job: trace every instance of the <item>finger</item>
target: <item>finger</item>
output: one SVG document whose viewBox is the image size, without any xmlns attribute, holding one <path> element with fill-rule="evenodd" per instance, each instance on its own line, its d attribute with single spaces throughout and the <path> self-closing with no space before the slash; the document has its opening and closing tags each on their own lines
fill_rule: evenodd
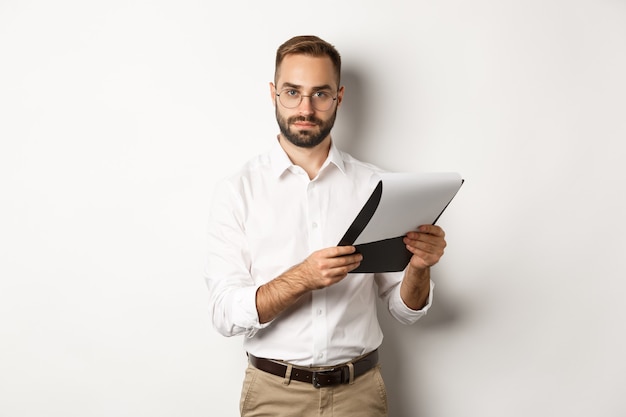
<svg viewBox="0 0 626 417">
<path fill-rule="evenodd" d="M 440 227 L 436 225 L 422 225 L 418 227 L 417 232 L 419 233 L 431 235 L 441 237 L 445 237 L 445 233 L 443 229 Z"/>
<path fill-rule="evenodd" d="M 438 254 L 425 252 L 418 249 L 413 248 L 409 248 L 409 250 L 413 255 L 411 259 L 411 263 L 415 266 L 421 265 L 425 267 L 430 267 L 438 263 L 441 258 L 443 253 Z"/>
<path fill-rule="evenodd" d="M 323 250 L 317 253 L 318 256 L 314 256 L 308 259 L 309 263 L 320 273 L 324 275 L 340 275 L 347 272 L 343 271 L 348 268 L 353 269 L 355 268 L 354 264 L 358 265 L 362 259 L 362 255 L 359 253 L 353 253 L 346 255 L 332 257 L 328 257 L 329 254 L 335 254 L 334 248 L 328 248 L 331 250 Z"/>
<path fill-rule="evenodd" d="M 428 234 L 414 232 L 410 232 L 405 236 L 404 240 L 410 242 L 425 242 L 434 245 L 444 244 L 445 240 L 443 237 L 436 236 Z"/>
<path fill-rule="evenodd" d="M 329 263 L 328 264 L 329 268 L 339 268 L 347 266 L 354 264 L 359 264 L 362 260 L 363 256 L 359 252 L 354 254 L 346 255 L 329 259 Z"/>
<path fill-rule="evenodd" d="M 353 246 L 337 246 L 335 247 L 330 247 L 323 250 L 325 256 L 330 257 L 328 258 L 340 257 L 352 254 L 356 252 L 356 248 Z"/>
<path fill-rule="evenodd" d="M 360 260 L 356 262 L 351 262 L 341 266 L 339 266 L 331 270 L 334 275 L 338 277 L 343 277 L 353 270 L 357 268 L 360 264 Z"/>
<path fill-rule="evenodd" d="M 429 254 L 438 252 L 437 247 L 429 243 L 417 241 L 408 241 L 410 242 L 405 242 L 407 249 L 413 253 L 417 252 L 422 253 Z"/>
<path fill-rule="evenodd" d="M 405 237 L 403 241 L 408 246 L 423 250 L 427 252 L 438 252 L 443 250 L 447 245 L 446 241 L 443 238 L 430 235 L 416 234 L 412 234 Z"/>
<path fill-rule="evenodd" d="M 406 245 L 407 250 L 413 254 L 423 257 L 432 257 L 430 256 L 441 257 L 444 253 L 444 249 L 431 246 L 414 246 Z"/>
<path fill-rule="evenodd" d="M 361 262 L 359 261 L 360 262 L 351 263 L 353 264 L 346 265 L 346 267 L 348 270 L 348 272 L 350 272 L 359 267 Z"/>
</svg>

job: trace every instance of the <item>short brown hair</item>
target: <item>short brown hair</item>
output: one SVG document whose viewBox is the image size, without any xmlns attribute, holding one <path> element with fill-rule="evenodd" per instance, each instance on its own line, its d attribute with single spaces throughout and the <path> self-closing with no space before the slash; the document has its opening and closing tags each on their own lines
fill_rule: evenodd
<svg viewBox="0 0 626 417">
<path fill-rule="evenodd" d="M 308 55 L 315 57 L 321 57 L 328 56 L 331 60 L 335 69 L 338 87 L 340 86 L 341 60 L 340 54 L 333 45 L 323 40 L 316 36 L 310 35 L 305 35 L 301 36 L 296 36 L 283 43 L 278 49 L 276 54 L 275 75 L 275 82 L 277 82 L 280 66 L 283 60 L 287 55 L 296 54 Z"/>
</svg>

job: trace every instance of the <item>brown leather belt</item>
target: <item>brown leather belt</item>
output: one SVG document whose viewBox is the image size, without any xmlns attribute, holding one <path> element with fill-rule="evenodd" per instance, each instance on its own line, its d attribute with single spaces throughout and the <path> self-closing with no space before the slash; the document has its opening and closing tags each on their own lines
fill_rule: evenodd
<svg viewBox="0 0 626 417">
<path fill-rule="evenodd" d="M 313 384 L 316 388 L 332 386 L 342 384 L 346 384 L 350 382 L 350 370 L 348 365 L 345 364 L 321 370 L 311 370 L 302 367 L 292 366 L 290 378 L 299 381 Z M 258 369 L 280 377 L 285 377 L 289 366 L 282 363 L 267 359 L 261 358 L 248 354 L 250 364 Z M 373 368 L 378 364 L 378 351 L 376 349 L 353 363 L 354 371 L 353 377 L 357 378 Z"/>
</svg>

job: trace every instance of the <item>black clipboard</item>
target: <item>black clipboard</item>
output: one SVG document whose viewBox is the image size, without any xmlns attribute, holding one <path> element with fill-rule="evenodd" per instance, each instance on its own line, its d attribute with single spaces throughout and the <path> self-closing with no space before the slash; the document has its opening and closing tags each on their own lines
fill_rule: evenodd
<svg viewBox="0 0 626 417">
<path fill-rule="evenodd" d="M 420 224 L 435 224 L 457 194 L 465 180 L 456 173 L 436 173 L 418 174 L 396 173 L 383 173 L 370 196 L 338 244 L 339 246 L 354 245 L 357 252 L 364 256 L 359 267 L 350 272 L 352 273 L 395 272 L 404 270 L 409 262 L 412 255 L 407 249 L 403 241 L 406 231 L 415 230 Z M 417 225 L 407 223 L 404 232 L 384 238 L 376 238 L 370 241 L 358 242 L 359 237 L 367 228 L 370 223 L 374 218 L 384 228 L 385 217 L 374 217 L 385 198 L 384 191 L 385 180 L 394 184 L 396 194 L 401 193 L 403 185 L 402 181 L 406 182 L 406 193 L 419 193 L 423 195 L 413 194 L 408 200 L 419 201 L 420 197 L 424 199 L 430 199 L 429 204 L 417 205 L 417 211 L 421 208 L 427 211 L 415 216 Z M 396 207 L 388 212 L 399 213 L 409 219 L 415 206 L 405 207 Z M 401 229 L 396 228 L 396 232 Z"/>
</svg>

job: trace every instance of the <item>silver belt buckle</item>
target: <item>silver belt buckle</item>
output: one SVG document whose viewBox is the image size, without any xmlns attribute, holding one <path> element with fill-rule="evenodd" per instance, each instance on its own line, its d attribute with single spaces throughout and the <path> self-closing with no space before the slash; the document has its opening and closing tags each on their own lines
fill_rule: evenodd
<svg viewBox="0 0 626 417">
<path fill-rule="evenodd" d="M 313 371 L 312 382 L 313 386 L 316 388 L 321 388 L 321 386 L 318 379 L 317 374 L 319 374 L 315 371 Z"/>
<path fill-rule="evenodd" d="M 318 378 L 318 375 L 323 375 L 332 373 L 337 371 L 341 371 L 340 368 L 332 368 L 327 370 L 319 371 L 312 371 L 312 383 L 315 388 L 321 388 L 322 386 Z"/>
</svg>

